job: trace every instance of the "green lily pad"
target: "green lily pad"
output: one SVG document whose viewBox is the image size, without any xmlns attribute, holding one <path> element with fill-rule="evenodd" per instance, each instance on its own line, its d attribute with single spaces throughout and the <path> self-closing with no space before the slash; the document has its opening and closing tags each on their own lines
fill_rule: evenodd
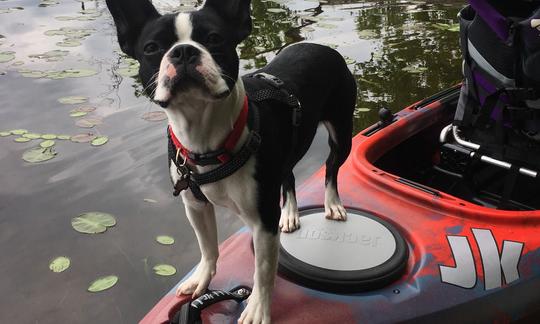
<svg viewBox="0 0 540 324">
<path fill-rule="evenodd" d="M 53 134 L 45 134 L 41 135 L 41 138 L 47 140 L 53 140 L 57 138 L 57 135 Z"/>
<path fill-rule="evenodd" d="M 144 114 L 143 113 L 142 119 L 149 121 L 157 122 L 158 121 L 162 121 L 167 119 L 167 116 L 165 112 L 161 111 L 152 111 Z"/>
<path fill-rule="evenodd" d="M 71 138 L 71 136 L 69 135 L 59 135 L 58 134 L 57 139 L 62 140 L 70 140 Z"/>
<path fill-rule="evenodd" d="M 434 23 L 433 25 L 434 27 L 439 29 L 448 31 L 453 32 L 459 32 L 460 28 L 460 27 L 459 23 L 450 24 L 438 23 Z"/>
<path fill-rule="evenodd" d="M 170 265 L 166 264 L 159 264 L 153 267 L 155 274 L 162 276 L 170 276 L 175 274 L 176 272 L 176 268 Z"/>
<path fill-rule="evenodd" d="M 31 58 L 44 59 L 49 62 L 54 62 L 63 60 L 63 57 L 69 54 L 69 51 L 65 50 L 54 50 L 39 54 L 33 54 L 28 56 Z"/>
<path fill-rule="evenodd" d="M 83 96 L 66 96 L 68 97 L 63 97 L 58 99 L 59 102 L 63 104 L 79 104 L 84 103 L 88 101 L 88 98 Z"/>
<path fill-rule="evenodd" d="M 70 117 L 74 117 L 75 118 L 85 116 L 88 114 L 87 112 L 77 111 L 70 113 Z"/>
<path fill-rule="evenodd" d="M 50 270 L 56 273 L 59 273 L 64 271 L 69 268 L 70 264 L 70 260 L 68 257 L 62 256 L 56 258 L 50 262 L 49 267 Z"/>
<path fill-rule="evenodd" d="M 35 147 L 23 153 L 22 159 L 27 162 L 32 163 L 37 163 L 46 161 L 54 158 L 57 154 L 54 150 L 53 148 L 49 148 Z"/>
<path fill-rule="evenodd" d="M 362 39 L 372 39 L 377 37 L 377 33 L 375 30 L 365 29 L 357 32 L 358 36 L 358 37 Z"/>
<path fill-rule="evenodd" d="M 138 75 L 139 73 L 139 68 L 137 67 L 126 67 L 124 68 L 120 68 L 117 70 L 118 74 L 124 77 L 134 77 Z"/>
<path fill-rule="evenodd" d="M 87 77 L 95 75 L 99 72 L 96 71 L 91 69 L 67 69 L 69 70 L 64 70 L 60 72 L 60 77 L 71 78 Z"/>
<path fill-rule="evenodd" d="M 24 134 L 21 136 L 29 139 L 37 139 L 41 138 L 41 134 L 33 133 L 25 133 L 27 134 Z"/>
<path fill-rule="evenodd" d="M 166 245 L 170 245 L 174 244 L 175 241 L 173 237 L 168 236 L 164 235 L 161 235 L 156 237 L 156 241 L 161 244 Z"/>
<path fill-rule="evenodd" d="M 5 63 L 10 61 L 14 59 L 15 59 L 15 52 L 11 51 L 7 51 L 5 52 L 0 52 L 0 63 Z"/>
<path fill-rule="evenodd" d="M 107 136 L 100 136 L 91 141 L 91 145 L 94 146 L 99 146 L 103 145 L 109 141 L 107 140 L 109 140 Z"/>
<path fill-rule="evenodd" d="M 281 8 L 269 8 L 268 7 L 267 12 L 274 13 L 282 13 L 286 12 L 286 10 Z"/>
<path fill-rule="evenodd" d="M 0 137 L 4 137 L 12 135 L 11 134 L 11 132 L 7 131 L 4 131 L 0 132 Z"/>
<path fill-rule="evenodd" d="M 46 76 L 47 75 L 45 72 L 41 71 L 33 70 L 22 69 L 18 71 L 22 75 L 20 76 L 31 78 L 41 78 Z"/>
<path fill-rule="evenodd" d="M 146 198 L 144 198 L 143 201 L 150 203 L 157 203 L 158 201 L 154 199 Z"/>
<path fill-rule="evenodd" d="M 55 141 L 53 140 L 45 140 L 41 142 L 40 145 L 43 148 L 49 148 L 55 145 Z"/>
<path fill-rule="evenodd" d="M 15 138 L 14 141 L 19 143 L 23 143 L 31 141 L 31 139 L 30 138 L 22 137 L 17 137 L 19 138 Z"/>
<path fill-rule="evenodd" d="M 356 111 L 359 112 L 368 112 L 372 110 L 369 108 L 357 108 Z"/>
<path fill-rule="evenodd" d="M 28 133 L 28 131 L 24 129 L 17 129 L 13 130 L 10 130 L 11 134 L 16 135 L 22 135 Z"/>
<path fill-rule="evenodd" d="M 429 69 L 426 67 L 408 66 L 404 68 L 402 68 L 402 71 L 410 73 L 417 74 L 422 73 L 427 71 Z"/>
<path fill-rule="evenodd" d="M 79 134 L 71 137 L 70 139 L 72 142 L 79 143 L 86 143 L 90 142 L 97 137 L 97 136 L 91 133 L 87 133 L 85 134 Z"/>
<path fill-rule="evenodd" d="M 114 286 L 118 281 L 118 277 L 114 275 L 108 275 L 110 276 L 101 277 L 92 282 L 87 290 L 90 292 L 100 292 L 108 289 Z"/>
<path fill-rule="evenodd" d="M 61 42 L 57 42 L 56 45 L 62 47 L 76 47 L 82 45 L 82 43 L 76 40 L 65 40 Z"/>
<path fill-rule="evenodd" d="M 106 213 L 98 212 L 89 212 L 87 213 L 83 213 L 76 217 L 72 218 L 71 223 L 73 228 L 77 231 L 81 233 L 89 234 L 93 234 L 102 233 L 106 231 L 108 227 L 113 227 L 116 223 L 116 219 L 111 215 Z"/>
</svg>

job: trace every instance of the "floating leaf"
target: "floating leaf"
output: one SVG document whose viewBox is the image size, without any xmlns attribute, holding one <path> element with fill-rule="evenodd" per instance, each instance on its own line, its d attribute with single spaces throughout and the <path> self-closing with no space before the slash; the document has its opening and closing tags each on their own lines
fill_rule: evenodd
<svg viewBox="0 0 540 324">
<path fill-rule="evenodd" d="M 11 134 L 16 135 L 22 135 L 28 133 L 28 131 L 24 129 L 17 129 L 13 130 L 10 130 Z"/>
<path fill-rule="evenodd" d="M 55 157 L 57 154 L 53 149 L 54 148 L 47 148 L 37 147 L 29 150 L 23 153 L 22 159 L 27 162 L 32 163 L 37 163 L 46 161 L 51 159 Z"/>
<path fill-rule="evenodd" d="M 271 8 L 267 9 L 267 12 L 274 13 L 282 13 L 286 12 L 286 10 L 281 8 Z"/>
<path fill-rule="evenodd" d="M 70 260 L 68 257 L 62 256 L 56 258 L 50 262 L 49 267 L 50 270 L 56 273 L 59 273 L 64 271 L 69 268 L 70 264 Z"/>
<path fill-rule="evenodd" d="M 124 68 L 120 68 L 117 70 L 118 74 L 124 77 L 134 77 L 138 75 L 139 73 L 139 68 L 137 67 L 126 67 Z"/>
<path fill-rule="evenodd" d="M 24 134 L 21 136 L 29 139 L 37 139 L 41 138 L 41 134 L 33 133 L 25 133 L 27 134 Z"/>
<path fill-rule="evenodd" d="M 87 133 L 85 134 L 80 134 L 73 136 L 70 138 L 72 142 L 79 143 L 85 143 L 90 142 L 97 137 L 97 136 L 91 133 Z"/>
<path fill-rule="evenodd" d="M 81 233 L 91 234 L 102 233 L 106 231 L 108 227 L 113 227 L 116 223 L 116 219 L 111 215 L 106 213 L 98 212 L 90 212 L 84 213 L 76 217 L 72 218 L 71 223 L 73 228 L 77 231 Z"/>
<path fill-rule="evenodd" d="M 46 73 L 42 71 L 35 71 L 24 69 L 22 69 L 18 71 L 23 77 L 34 78 L 41 78 L 46 76 Z"/>
<path fill-rule="evenodd" d="M 438 23 L 434 23 L 433 25 L 434 27 L 439 29 L 448 31 L 453 32 L 459 32 L 460 28 L 460 27 L 459 23 L 450 24 Z"/>
<path fill-rule="evenodd" d="M 11 134 L 11 132 L 7 131 L 4 131 L 0 132 L 0 137 L 4 137 L 12 135 Z"/>
<path fill-rule="evenodd" d="M 70 113 L 70 117 L 74 117 L 75 118 L 85 116 L 89 113 L 86 112 L 78 111 L 74 112 L 72 112 Z"/>
<path fill-rule="evenodd" d="M 426 67 L 408 66 L 404 68 L 402 68 L 402 71 L 410 73 L 418 74 L 421 73 L 425 72 L 429 69 Z"/>
<path fill-rule="evenodd" d="M 67 69 L 69 70 L 64 70 L 60 72 L 60 76 L 68 78 L 72 78 L 87 77 L 92 76 L 98 73 L 97 71 L 89 69 Z"/>
<path fill-rule="evenodd" d="M 63 104 L 79 104 L 84 103 L 88 101 L 88 98 L 83 96 L 66 96 L 68 97 L 63 97 L 58 99 L 59 102 Z"/>
<path fill-rule="evenodd" d="M 80 127 L 85 128 L 91 128 L 97 125 L 101 125 L 103 122 L 101 118 L 96 118 L 86 118 L 77 120 L 75 124 Z"/>
<path fill-rule="evenodd" d="M 156 239 L 157 242 L 164 245 L 170 245 L 174 244 L 175 241 L 173 237 L 168 236 L 164 235 L 160 235 L 162 236 L 157 236 Z"/>
<path fill-rule="evenodd" d="M 69 135 L 59 135 L 58 134 L 57 139 L 62 140 L 70 140 L 71 138 L 71 136 Z"/>
<path fill-rule="evenodd" d="M 44 59 L 49 62 L 54 62 L 63 60 L 63 57 L 69 54 L 69 51 L 65 50 L 54 50 L 39 54 L 33 54 L 28 56 L 31 58 Z"/>
<path fill-rule="evenodd" d="M 157 203 L 157 200 L 152 199 L 148 198 L 142 199 L 146 202 L 151 203 Z"/>
<path fill-rule="evenodd" d="M 359 112 L 368 112 L 372 110 L 369 108 L 357 108 L 356 111 Z"/>
<path fill-rule="evenodd" d="M 61 42 L 57 42 L 56 45 L 62 47 L 76 47 L 82 45 L 82 43 L 76 40 L 65 40 Z"/>
<path fill-rule="evenodd" d="M 108 289 L 114 286 L 118 281 L 118 277 L 114 275 L 111 275 L 103 277 L 97 279 L 91 283 L 88 289 L 89 292 L 100 292 Z"/>
<path fill-rule="evenodd" d="M 47 140 L 52 140 L 57 138 L 57 135 L 53 134 L 45 134 L 41 135 L 41 138 Z"/>
<path fill-rule="evenodd" d="M 94 146 L 99 146 L 103 145 L 109 141 L 107 140 L 109 140 L 107 136 L 100 136 L 91 141 L 91 145 Z"/>
<path fill-rule="evenodd" d="M 155 274 L 162 276 L 170 276 L 175 274 L 176 272 L 176 268 L 170 265 L 166 264 L 160 264 L 153 267 Z"/>
<path fill-rule="evenodd" d="M 14 141 L 19 143 L 23 143 L 31 141 L 31 139 L 30 138 L 22 137 L 18 137 L 20 138 L 15 138 Z"/>
<path fill-rule="evenodd" d="M 149 121 L 162 121 L 167 119 L 167 115 L 162 111 L 151 111 L 153 112 L 148 112 L 144 114 L 143 113 L 142 119 Z"/>
<path fill-rule="evenodd" d="M 358 36 L 358 37 L 362 39 L 370 39 L 375 38 L 378 36 L 376 31 L 375 30 L 365 29 L 357 32 Z"/>
<path fill-rule="evenodd" d="M 53 140 L 45 140 L 40 143 L 40 146 L 43 148 L 49 148 L 55 145 L 55 141 Z"/>
<path fill-rule="evenodd" d="M 5 52 L 0 52 L 0 63 L 3 63 L 11 61 L 11 60 L 15 59 L 15 52 L 11 51 L 7 51 Z"/>
</svg>

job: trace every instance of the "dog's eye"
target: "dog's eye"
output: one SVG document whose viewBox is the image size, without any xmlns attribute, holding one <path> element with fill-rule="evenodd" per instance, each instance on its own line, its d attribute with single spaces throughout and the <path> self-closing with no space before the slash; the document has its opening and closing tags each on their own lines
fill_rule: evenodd
<svg viewBox="0 0 540 324">
<path fill-rule="evenodd" d="M 211 45 L 217 45 L 221 44 L 224 40 L 222 36 L 216 33 L 210 33 L 207 37 L 207 43 Z"/>
<path fill-rule="evenodd" d="M 160 50 L 160 49 L 159 45 L 155 42 L 148 42 L 144 47 L 144 54 L 147 55 L 152 55 L 157 54 Z"/>
</svg>

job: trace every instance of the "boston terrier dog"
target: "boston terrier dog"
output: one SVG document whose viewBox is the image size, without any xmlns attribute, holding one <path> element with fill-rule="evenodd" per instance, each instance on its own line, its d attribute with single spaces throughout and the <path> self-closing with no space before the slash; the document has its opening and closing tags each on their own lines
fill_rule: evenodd
<svg viewBox="0 0 540 324">
<path fill-rule="evenodd" d="M 181 193 L 187 216 L 195 232 L 201 251 L 201 260 L 193 274 L 178 287 L 177 295 L 191 294 L 194 298 L 204 293 L 216 271 L 218 247 L 214 205 L 224 206 L 235 212 L 252 231 L 255 259 L 253 291 L 247 305 L 239 319 L 240 323 L 269 323 L 271 299 L 277 267 L 279 231 L 292 232 L 300 226 L 292 168 L 308 150 L 321 121 L 329 132 L 330 155 L 326 161 L 326 186 L 324 204 L 327 219 L 346 221 L 346 212 L 339 198 L 337 187 L 338 170 L 348 156 L 351 148 L 352 122 L 357 93 L 355 80 L 341 55 L 333 49 L 321 45 L 302 43 L 287 47 L 267 66 L 247 76 L 239 77 L 239 59 L 236 48 L 251 32 L 250 0 L 208 0 L 196 11 L 161 15 L 148 0 L 106 0 L 107 5 L 114 19 L 121 50 L 140 62 L 139 75 L 147 94 L 164 108 L 169 120 L 169 153 L 170 173 L 177 194 Z"/>
</svg>

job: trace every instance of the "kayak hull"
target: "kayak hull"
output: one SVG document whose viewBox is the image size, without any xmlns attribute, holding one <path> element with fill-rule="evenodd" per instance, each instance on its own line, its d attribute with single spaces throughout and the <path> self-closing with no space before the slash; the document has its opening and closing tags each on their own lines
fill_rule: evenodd
<svg viewBox="0 0 540 324">
<path fill-rule="evenodd" d="M 458 88 L 406 108 L 396 114 L 396 120 L 388 126 L 374 125 L 354 137 L 351 155 L 340 170 L 339 189 L 342 201 L 346 207 L 367 212 L 389 222 L 403 234 L 409 251 L 405 272 L 399 279 L 380 289 L 365 292 L 344 294 L 325 292 L 301 286 L 278 273 L 272 304 L 272 319 L 274 323 L 384 323 L 404 321 L 425 322 L 506 322 L 540 317 L 540 236 L 536 234 L 540 225 L 540 211 L 505 211 L 486 208 L 411 181 L 378 168 L 375 163 L 386 153 L 407 139 L 430 127 L 448 123 L 455 109 Z M 240 285 L 252 286 L 253 264 L 254 260 L 250 232 L 244 228 L 221 244 L 217 273 L 211 284 L 212 289 L 228 289 Z M 297 188 L 299 208 L 303 209 L 320 208 L 324 200 L 324 167 Z M 174 287 L 147 315 L 140 323 L 167 323 L 187 299 L 174 297 Z M 204 313 L 203 319 L 210 323 L 229 323 L 237 320 L 243 308 L 232 301 L 211 306 Z"/>
</svg>

